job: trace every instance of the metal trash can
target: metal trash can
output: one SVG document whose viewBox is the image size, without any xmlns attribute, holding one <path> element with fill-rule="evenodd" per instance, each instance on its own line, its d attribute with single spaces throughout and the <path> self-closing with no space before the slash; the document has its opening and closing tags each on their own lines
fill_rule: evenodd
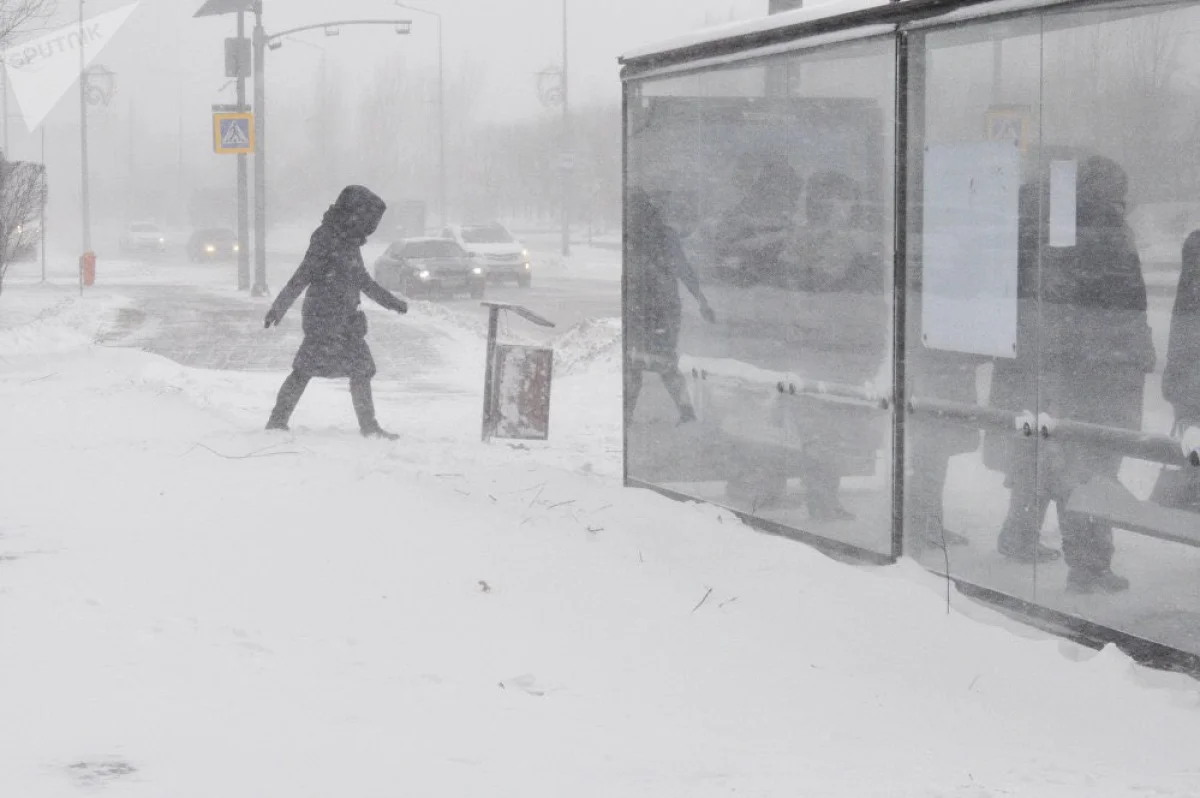
<svg viewBox="0 0 1200 798">
<path fill-rule="evenodd" d="M 521 306 L 496 302 L 482 302 L 489 310 L 489 320 L 484 393 L 482 440 L 487 441 L 493 438 L 532 440 L 548 439 L 550 402 L 553 367 L 553 348 L 502 343 L 497 342 L 500 312 L 511 311 L 539 326 L 553 328 L 555 324 Z"/>
</svg>

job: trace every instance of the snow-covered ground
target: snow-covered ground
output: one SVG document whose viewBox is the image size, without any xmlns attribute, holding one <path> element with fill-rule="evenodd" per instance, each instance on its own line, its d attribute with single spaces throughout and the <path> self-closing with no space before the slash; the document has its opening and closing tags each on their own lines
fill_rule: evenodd
<svg viewBox="0 0 1200 798">
<path fill-rule="evenodd" d="M 1113 648 L 1096 654 L 1025 628 L 955 595 L 948 608 L 944 584 L 911 562 L 880 569 L 839 564 L 801 545 L 753 532 L 723 511 L 622 488 L 617 323 L 597 322 L 561 338 L 549 443 L 478 442 L 482 340 L 447 316 L 373 317 L 373 325 L 425 323 L 442 349 L 437 373 L 376 385 L 380 419 L 404 435 L 394 445 L 358 437 L 344 384 L 315 384 L 297 411 L 292 435 L 260 430 L 282 375 L 191 370 L 143 352 L 91 344 L 131 301 L 117 284 L 76 299 L 69 283 L 44 287 L 17 280 L 0 297 L 0 485 L 0 797 L 37 798 L 91 794 L 188 798 L 467 796 L 650 798 L 724 796 L 1133 797 L 1200 796 L 1200 690 L 1191 679 L 1142 670 Z"/>
</svg>

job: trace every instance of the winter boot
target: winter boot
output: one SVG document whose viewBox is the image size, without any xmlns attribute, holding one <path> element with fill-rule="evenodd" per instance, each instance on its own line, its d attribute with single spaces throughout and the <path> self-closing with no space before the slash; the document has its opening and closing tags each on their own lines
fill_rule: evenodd
<svg viewBox="0 0 1200 798">
<path fill-rule="evenodd" d="M 1011 538 L 1002 534 L 999 538 L 997 548 L 1000 554 L 1007 558 L 1023 564 L 1043 564 L 1057 561 L 1061 556 L 1061 552 L 1039 542 L 1029 545 L 1014 543 Z"/>
<path fill-rule="evenodd" d="M 400 437 L 399 435 L 385 430 L 377 424 L 372 428 L 362 429 L 361 433 L 363 437 L 380 439 L 392 441 L 398 440 Z"/>
<path fill-rule="evenodd" d="M 1129 580 L 1116 574 L 1110 569 L 1097 570 L 1080 568 L 1073 568 L 1069 571 L 1067 583 L 1067 591 L 1074 594 L 1115 593 L 1127 590 L 1130 585 Z"/>
<path fill-rule="evenodd" d="M 284 382 L 279 391 L 276 402 L 266 426 L 267 430 L 289 431 L 288 422 L 309 382 L 309 378 L 297 372 L 293 371 Z"/>
</svg>

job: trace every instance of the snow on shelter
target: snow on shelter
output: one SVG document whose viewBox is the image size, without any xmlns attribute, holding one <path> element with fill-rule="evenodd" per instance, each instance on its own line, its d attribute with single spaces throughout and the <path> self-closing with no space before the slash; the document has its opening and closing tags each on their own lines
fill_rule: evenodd
<svg viewBox="0 0 1200 798">
<path fill-rule="evenodd" d="M 908 556 L 974 594 L 1096 643 L 1114 642 L 1143 659 L 1200 671 L 1200 126 L 1200 97 L 1191 86 L 1200 70 L 1200 2 L 1052 0 L 841 0 L 685 35 L 622 57 L 625 117 L 624 359 L 626 484 L 729 508 L 754 525 L 844 555 L 884 564 Z"/>
</svg>

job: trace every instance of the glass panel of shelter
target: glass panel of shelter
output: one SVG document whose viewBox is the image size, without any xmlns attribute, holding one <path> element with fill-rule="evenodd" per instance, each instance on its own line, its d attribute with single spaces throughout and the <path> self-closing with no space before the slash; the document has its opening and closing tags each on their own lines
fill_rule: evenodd
<svg viewBox="0 0 1200 798">
<path fill-rule="evenodd" d="M 1026 525 L 1039 528 L 1044 506 L 1046 530 L 1057 530 L 1064 557 L 1039 581 L 1037 602 L 1067 614 L 1200 655 L 1200 469 L 1185 462 L 1183 429 L 1200 426 L 1200 152 L 1200 101 L 1195 92 L 1200 9 L 1195 3 L 1121 4 L 1046 14 L 1043 47 L 1043 138 L 1058 145 L 1037 189 L 1048 197 L 1044 223 L 1048 230 L 1040 264 L 1040 345 L 1037 376 L 1049 434 L 1040 445 L 1037 494 Z"/>
<path fill-rule="evenodd" d="M 1184 435 L 1200 418 L 1200 375 L 1200 233 L 1200 166 L 1196 143 L 1200 105 L 1186 86 L 1200 64 L 1184 44 L 1200 30 L 1200 11 L 1191 3 L 1132 9 L 1127 5 L 1061 12 L 928 34 L 914 42 L 909 248 L 908 369 L 912 413 L 906 434 L 906 544 L 925 565 L 984 587 L 1174 648 L 1200 653 L 1200 475 L 1187 461 Z M 998 149 L 1005 138 L 1018 143 L 1019 157 Z M 972 208 L 969 214 L 936 208 L 938 192 L 951 208 Z M 1016 339 L 1015 357 L 1003 352 Z"/>
<path fill-rule="evenodd" d="M 891 306 L 895 60 L 894 41 L 889 38 L 767 60 L 757 64 L 644 84 L 630 101 L 628 179 L 626 377 L 629 477 L 742 511 L 771 523 L 886 555 L 891 553 Z"/>
<path fill-rule="evenodd" d="M 1042 156 L 1037 110 L 1041 104 L 1041 22 L 1034 17 L 928 32 L 911 39 L 909 87 L 909 179 L 907 213 L 906 381 L 910 414 L 905 425 L 905 551 L 929 568 L 1021 600 L 1034 600 L 1038 566 L 1036 549 L 1015 546 L 1016 536 L 1001 534 L 1011 506 L 1032 503 L 1034 490 L 1021 479 L 1036 481 L 1037 427 L 1037 381 L 1026 377 L 1038 351 L 1037 307 L 1033 297 L 1039 260 L 1039 229 L 1022 223 L 1022 186 Z"/>
</svg>

